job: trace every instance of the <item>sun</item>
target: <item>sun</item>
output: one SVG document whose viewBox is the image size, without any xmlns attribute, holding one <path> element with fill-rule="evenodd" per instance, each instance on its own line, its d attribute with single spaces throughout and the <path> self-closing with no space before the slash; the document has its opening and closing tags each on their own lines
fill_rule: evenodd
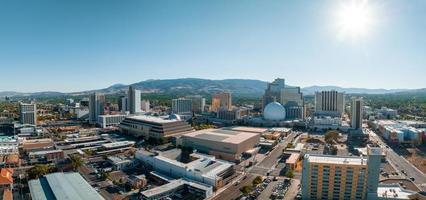
<svg viewBox="0 0 426 200">
<path fill-rule="evenodd" d="M 366 35 L 370 30 L 374 19 L 371 6 L 370 7 L 367 0 L 354 0 L 352 1 L 347 1 L 339 7 L 338 11 L 336 14 L 337 20 L 337 24 L 339 31 L 339 35 L 342 37 L 358 38 Z"/>
</svg>

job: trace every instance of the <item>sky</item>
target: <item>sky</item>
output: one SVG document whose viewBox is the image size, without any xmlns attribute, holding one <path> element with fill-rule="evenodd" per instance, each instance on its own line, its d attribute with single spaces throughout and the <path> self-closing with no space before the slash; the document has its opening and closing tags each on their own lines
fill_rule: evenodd
<svg viewBox="0 0 426 200">
<path fill-rule="evenodd" d="M 426 0 L 377 0 L 373 1 L 357 0 L 368 9 L 368 18 L 361 31 L 354 33 L 345 33 L 340 14 L 345 11 L 344 6 L 353 4 L 354 0 L 289 1 L 281 0 L 213 0 L 209 1 L 189 0 L 125 0 L 39 0 L 35 1 L 11 0 L 0 0 L 0 91 L 18 91 L 22 92 L 51 91 L 69 92 L 104 88 L 117 83 L 129 84 L 149 79 L 194 78 L 222 79 L 233 78 L 255 79 L 270 81 L 277 77 L 285 78 L 287 83 L 294 86 L 333 85 L 344 87 L 385 88 L 426 88 Z M 349 19 L 349 28 L 355 26 Z"/>
</svg>

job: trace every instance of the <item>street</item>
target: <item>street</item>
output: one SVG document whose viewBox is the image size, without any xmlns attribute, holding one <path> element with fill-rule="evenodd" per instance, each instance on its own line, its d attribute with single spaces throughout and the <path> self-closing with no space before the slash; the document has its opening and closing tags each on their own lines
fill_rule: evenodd
<svg viewBox="0 0 426 200">
<path fill-rule="evenodd" d="M 402 156 L 398 155 L 391 147 L 387 148 L 387 144 L 382 140 L 383 139 L 371 130 L 367 129 L 368 133 L 370 136 L 370 140 L 377 142 L 378 145 L 382 147 L 384 150 L 386 154 L 386 158 L 391 165 L 395 168 L 401 176 L 405 176 L 405 178 L 410 179 L 408 178 L 413 177 L 416 179 L 413 181 L 421 190 L 426 190 L 426 175 L 419 170 Z M 405 171 L 407 175 L 403 174 L 402 171 L 403 170 Z"/>
<path fill-rule="evenodd" d="M 256 176 L 265 176 L 268 171 L 273 170 L 278 160 L 281 156 L 284 149 L 288 144 L 288 143 L 293 141 L 295 134 L 290 134 L 284 141 L 280 143 L 261 161 L 254 166 L 250 168 L 246 174 L 247 177 L 244 179 L 237 185 L 233 183 L 228 185 L 223 190 L 217 191 L 218 195 L 212 198 L 214 200 L 225 200 L 238 198 L 241 195 L 240 188 L 246 185 L 250 185 Z M 240 178 L 245 175 L 240 175 L 239 179 Z"/>
</svg>

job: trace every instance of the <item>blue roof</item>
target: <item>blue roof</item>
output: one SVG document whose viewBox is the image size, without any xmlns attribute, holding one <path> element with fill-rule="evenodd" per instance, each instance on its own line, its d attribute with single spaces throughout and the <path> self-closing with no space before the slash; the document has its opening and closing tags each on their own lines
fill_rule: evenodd
<svg viewBox="0 0 426 200">
<path fill-rule="evenodd" d="M 98 194 L 90 184 L 86 181 L 83 178 L 80 174 L 76 173 L 63 173 L 59 172 L 57 173 L 49 174 L 39 179 L 29 181 L 29 185 L 31 196 L 33 200 L 85 200 L 103 200 L 104 198 Z"/>
</svg>

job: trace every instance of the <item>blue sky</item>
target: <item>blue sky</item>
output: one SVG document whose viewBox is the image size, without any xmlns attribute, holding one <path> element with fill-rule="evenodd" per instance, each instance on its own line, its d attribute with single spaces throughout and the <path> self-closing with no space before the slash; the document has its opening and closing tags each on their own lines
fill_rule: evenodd
<svg viewBox="0 0 426 200">
<path fill-rule="evenodd" d="M 416 0 L 380 0 L 367 2 L 374 12 L 374 23 L 366 34 L 358 38 L 339 38 L 335 14 L 346 1 L 314 1 L 302 0 L 294 1 L 214 0 L 210 1 L 188 0 L 177 1 L 107 0 L 39 0 L 35 1 L 1 0 L 0 8 L 0 91 L 61 91 L 65 92 L 104 88 L 116 83 L 128 84 L 148 79 L 160 79 L 194 77 L 214 79 L 245 78 L 270 81 L 277 77 L 284 77 L 289 84 L 302 86 L 321 85 L 334 85 L 346 87 L 385 88 L 421 88 L 426 86 L 426 1 Z"/>
</svg>

